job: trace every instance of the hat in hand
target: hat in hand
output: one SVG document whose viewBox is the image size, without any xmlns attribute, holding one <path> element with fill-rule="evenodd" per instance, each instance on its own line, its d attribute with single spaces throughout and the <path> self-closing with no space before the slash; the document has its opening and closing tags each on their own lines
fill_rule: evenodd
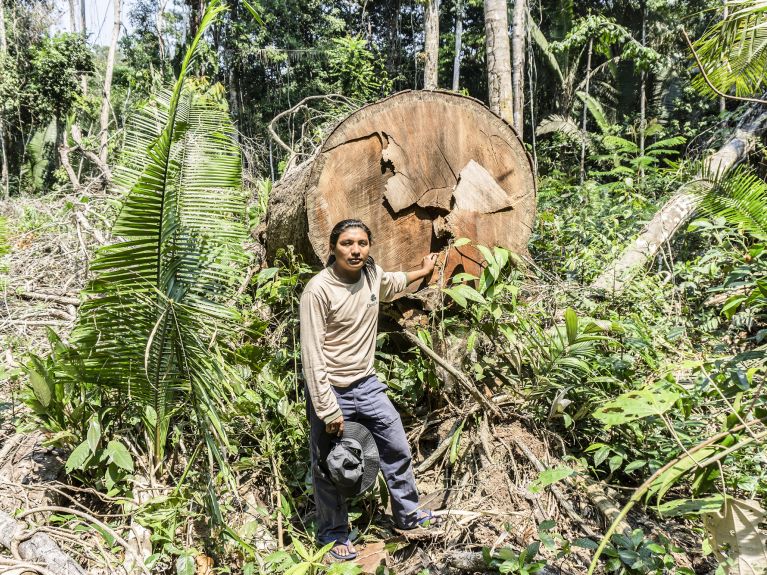
<svg viewBox="0 0 767 575">
<path fill-rule="evenodd" d="M 328 476 L 335 486 L 339 493 L 345 497 L 354 497 L 369 489 L 374 483 L 380 467 L 378 450 L 373 437 L 369 430 L 361 424 L 345 420 L 343 437 L 337 438 L 332 438 L 321 446 L 321 458 Z"/>
</svg>

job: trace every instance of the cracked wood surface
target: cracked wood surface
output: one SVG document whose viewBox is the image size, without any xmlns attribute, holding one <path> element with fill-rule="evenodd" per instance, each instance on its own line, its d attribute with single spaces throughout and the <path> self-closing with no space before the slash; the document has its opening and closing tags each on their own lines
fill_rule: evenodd
<svg viewBox="0 0 767 575">
<path fill-rule="evenodd" d="M 302 175 L 288 174 L 286 183 L 276 186 L 269 206 L 285 206 L 286 196 L 299 213 L 305 202 L 305 225 L 312 248 L 311 260 L 325 261 L 329 252 L 327 241 L 333 225 L 344 218 L 360 218 L 371 227 L 374 237 L 372 254 L 385 270 L 416 270 L 426 253 L 443 250 L 450 238 L 467 237 L 476 242 L 506 247 L 521 255 L 527 255 L 527 243 L 535 217 L 535 181 L 528 156 L 512 128 L 476 100 L 448 92 L 404 91 L 358 110 L 337 125 L 324 142 L 316 157 L 302 168 Z M 446 267 L 448 278 L 458 267 L 476 273 L 481 257 L 474 249 L 464 245 L 460 250 L 451 249 Z M 284 228 L 302 229 L 303 222 L 289 223 L 284 209 L 277 215 L 269 214 L 267 229 L 267 251 L 273 254 L 277 248 L 268 229 L 282 228 L 279 244 L 300 243 L 298 236 L 291 243 L 285 235 Z"/>
</svg>

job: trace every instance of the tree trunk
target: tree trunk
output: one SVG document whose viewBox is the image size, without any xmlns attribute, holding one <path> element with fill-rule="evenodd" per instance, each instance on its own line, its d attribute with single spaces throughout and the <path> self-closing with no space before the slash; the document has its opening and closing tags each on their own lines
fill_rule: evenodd
<svg viewBox="0 0 767 575">
<path fill-rule="evenodd" d="M 87 39 L 87 32 L 86 13 L 86 9 L 85 0 L 80 0 L 80 31 L 84 39 Z"/>
<path fill-rule="evenodd" d="M 9 166 L 8 164 L 4 120 L 0 117 L 0 196 L 4 199 L 9 198 Z M 4 8 L 4 1 L 0 0 L 0 63 L 3 61 L 7 53 L 7 40 L 5 31 Z"/>
<path fill-rule="evenodd" d="M 508 18 L 506 0 L 485 0 L 484 5 L 488 83 L 488 100 L 490 109 L 508 122 L 513 124 L 512 70 L 511 69 Z"/>
<path fill-rule="evenodd" d="M 115 59 L 116 50 L 121 26 L 121 0 L 113 0 L 114 12 L 114 21 L 111 42 L 107 57 L 105 72 L 103 91 L 103 97 L 100 116 L 100 135 L 99 158 L 102 164 L 107 164 L 108 160 L 108 150 L 110 105 L 111 88 Z"/>
<path fill-rule="evenodd" d="M 647 125 L 646 116 L 646 90 L 647 72 L 643 68 L 641 72 L 640 97 L 640 111 L 639 134 L 639 139 L 640 157 L 644 157 L 645 153 L 645 133 Z M 642 0 L 641 5 L 642 18 L 641 31 L 641 43 L 643 47 L 646 46 L 646 22 L 647 16 L 646 1 Z M 643 165 L 640 165 L 639 172 L 640 183 L 643 185 L 645 174 Z"/>
<path fill-rule="evenodd" d="M 512 23 L 512 36 L 511 43 L 512 59 L 513 124 L 519 137 L 523 139 L 524 113 L 524 88 L 525 56 L 526 22 L 527 4 L 526 0 L 515 0 Z"/>
<path fill-rule="evenodd" d="M 424 88 L 428 90 L 433 90 L 438 88 L 438 63 L 439 41 L 439 0 L 428 0 L 425 10 L 425 52 L 426 56 L 424 74 Z"/>
<path fill-rule="evenodd" d="M 587 127 L 587 118 L 588 108 L 586 98 L 584 98 L 582 116 L 581 139 L 581 151 L 579 177 L 579 181 L 580 185 L 583 185 L 585 178 L 585 163 L 586 149 Z M 590 38 L 588 46 L 587 57 L 586 77 L 585 84 L 585 92 L 587 98 L 589 95 L 590 87 L 591 61 L 593 49 L 593 38 Z"/>
<path fill-rule="evenodd" d="M 341 219 L 356 217 L 366 222 L 373 231 L 372 256 L 386 270 L 415 270 L 429 251 L 446 252 L 445 279 L 459 268 L 476 275 L 483 258 L 472 245 L 448 248 L 449 239 L 465 237 L 487 246 L 500 245 L 524 256 L 535 215 L 535 182 L 529 158 L 511 127 L 486 109 L 479 101 L 449 92 L 406 91 L 367 106 L 351 114 L 332 131 L 314 157 L 287 173 L 270 194 L 265 233 L 267 257 L 272 260 L 279 249 L 291 245 L 312 264 L 327 261 L 330 229 Z"/>
<path fill-rule="evenodd" d="M 726 99 L 724 96 L 720 96 L 719 101 L 719 108 L 720 116 L 726 112 Z M 722 19 L 724 20 L 728 17 L 729 11 L 728 7 L 727 0 L 723 0 L 723 12 Z"/>
<path fill-rule="evenodd" d="M 452 82 L 452 91 L 459 91 L 460 68 L 462 44 L 462 15 L 462 0 L 457 0 L 456 7 L 455 40 L 455 51 Z"/>
<path fill-rule="evenodd" d="M 70 27 L 72 33 L 77 33 L 77 18 L 76 13 L 75 0 L 68 0 L 69 9 L 69 13 Z"/>
<path fill-rule="evenodd" d="M 694 212 L 697 204 L 697 195 L 691 191 L 689 184 L 682 187 L 654 216 L 631 245 L 612 263 L 602 273 L 590 286 L 595 290 L 609 290 L 614 293 L 620 293 L 636 271 L 653 258 L 664 244 L 668 243 Z M 751 104 L 750 110 L 741 118 L 733 134 L 719 150 L 704 160 L 703 168 L 696 178 L 719 176 L 743 159 L 761 135 L 767 131 L 767 108 L 758 104 Z M 712 185 L 711 181 L 702 181 L 697 184 L 699 190 L 711 189 Z"/>
</svg>

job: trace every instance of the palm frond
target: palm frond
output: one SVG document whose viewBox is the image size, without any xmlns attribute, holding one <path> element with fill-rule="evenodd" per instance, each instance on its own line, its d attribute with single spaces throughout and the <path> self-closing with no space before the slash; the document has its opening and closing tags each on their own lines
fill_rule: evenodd
<svg viewBox="0 0 767 575">
<path fill-rule="evenodd" d="M 606 117 L 604 110 L 599 102 L 591 95 L 581 91 L 577 91 L 576 94 L 586 106 L 589 112 L 596 122 L 598 126 L 603 133 L 609 131 L 610 124 Z"/>
<path fill-rule="evenodd" d="M 724 218 L 729 223 L 740 227 L 760 241 L 767 241 L 767 183 L 748 167 L 741 166 L 715 180 L 713 187 L 701 196 L 699 209 L 710 215 Z"/>
<path fill-rule="evenodd" d="M 750 96 L 763 89 L 767 80 L 767 0 L 732 0 L 727 3 L 728 15 L 708 30 L 694 45 L 708 77 L 712 84 L 725 94 L 733 91 L 738 96 Z M 716 95 L 699 75 L 692 84 L 699 90 L 712 97 Z"/>
<path fill-rule="evenodd" d="M 541 121 L 536 130 L 536 135 L 540 136 L 551 133 L 560 133 L 571 139 L 580 143 L 583 139 L 583 135 L 579 126 L 570 118 L 559 115 L 550 115 Z"/>
</svg>

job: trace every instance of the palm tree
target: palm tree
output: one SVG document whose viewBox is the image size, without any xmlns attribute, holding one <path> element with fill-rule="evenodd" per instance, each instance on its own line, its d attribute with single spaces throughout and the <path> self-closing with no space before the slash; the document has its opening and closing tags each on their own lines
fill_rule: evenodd
<svg viewBox="0 0 767 575">
<path fill-rule="evenodd" d="M 228 302 L 240 281 L 245 255 L 243 251 L 245 200 L 241 184 L 241 161 L 233 127 L 221 94 L 186 79 L 203 33 L 226 7 L 214 0 L 209 5 L 184 60 L 173 90 L 161 94 L 135 117 L 126 137 L 122 164 L 115 172 L 115 186 L 126 196 L 112 231 L 119 241 L 100 250 L 90 268 L 98 274 L 86 291 L 91 297 L 82 306 L 71 341 L 82 360 L 85 383 L 100 387 L 119 406 L 142 419 L 152 473 L 158 475 L 164 460 L 169 424 L 174 416 L 193 421 L 208 449 L 209 461 L 226 470 L 227 437 L 221 417 L 240 382 L 235 372 L 223 357 L 220 341 L 237 329 L 238 314 Z"/>
</svg>

